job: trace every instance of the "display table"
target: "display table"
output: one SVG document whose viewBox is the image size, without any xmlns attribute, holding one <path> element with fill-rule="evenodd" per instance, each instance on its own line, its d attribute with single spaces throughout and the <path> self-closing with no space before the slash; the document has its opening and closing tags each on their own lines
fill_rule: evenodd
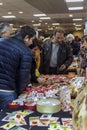
<svg viewBox="0 0 87 130">
<path fill-rule="evenodd" d="M 36 126 L 32 126 L 30 129 L 29 122 L 29 117 L 36 116 L 41 116 L 42 114 L 35 111 L 35 112 L 30 115 L 26 116 L 25 119 L 27 123 L 27 125 L 25 126 L 21 126 L 27 129 L 28 130 L 48 130 L 48 127 L 43 126 L 45 127 Z M 9 113 L 10 113 L 14 111 L 23 110 L 23 107 L 22 107 L 18 109 L 11 109 L 7 108 L 7 109 L 2 111 L 1 113 L 0 111 L 0 126 L 4 125 L 5 124 L 7 123 L 1 120 L 6 116 L 7 111 Z M 71 118 L 72 117 L 70 113 L 71 112 L 65 112 L 61 111 L 59 112 L 52 115 L 52 116 L 57 117 L 59 117 L 60 124 L 61 122 L 61 118 Z M 0 130 L 5 130 L 1 128 L 0 128 Z"/>
</svg>

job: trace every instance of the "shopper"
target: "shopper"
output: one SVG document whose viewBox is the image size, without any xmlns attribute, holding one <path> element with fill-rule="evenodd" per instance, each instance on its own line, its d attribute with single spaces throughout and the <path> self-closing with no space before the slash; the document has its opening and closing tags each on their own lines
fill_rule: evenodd
<svg viewBox="0 0 87 130">
<path fill-rule="evenodd" d="M 3 23 L 1 23 L 0 26 L 0 37 L 10 37 L 12 32 L 12 26 L 10 26 L 10 24 L 5 22 Z"/>
<path fill-rule="evenodd" d="M 68 46 L 68 45 L 64 43 L 63 38 L 64 40 L 64 30 L 61 28 L 57 28 L 56 30 L 55 28 L 53 39 L 50 41 L 44 44 L 41 57 L 41 73 L 46 74 L 62 74 L 66 73 L 66 71 L 68 67 L 72 62 L 73 58 L 72 53 L 70 46 Z"/>
<path fill-rule="evenodd" d="M 31 51 L 28 47 L 31 43 L 32 45 L 32 41 L 35 37 L 35 32 L 32 27 L 27 26 L 23 26 L 20 31 L 15 35 L 9 38 L 1 38 L 0 41 L 0 109 L 2 109 L 6 107 L 8 103 L 12 101 L 17 98 L 17 96 L 23 92 L 26 89 L 28 82 L 29 84 L 31 67 L 32 60 L 32 56 Z"/>
<path fill-rule="evenodd" d="M 72 49 L 73 53 L 73 55 L 77 56 L 79 54 L 80 48 L 80 44 L 79 46 L 77 42 L 75 42 L 75 38 L 73 34 L 68 34 L 66 38 L 67 39 L 67 43 L 69 43 Z"/>
<path fill-rule="evenodd" d="M 36 37 L 33 41 L 33 44 L 28 47 L 32 50 L 33 58 L 32 56 L 32 61 L 31 74 L 31 82 L 33 83 L 37 83 L 38 81 L 37 82 L 37 77 L 40 76 L 39 70 L 40 64 L 40 48 L 39 41 Z"/>
</svg>

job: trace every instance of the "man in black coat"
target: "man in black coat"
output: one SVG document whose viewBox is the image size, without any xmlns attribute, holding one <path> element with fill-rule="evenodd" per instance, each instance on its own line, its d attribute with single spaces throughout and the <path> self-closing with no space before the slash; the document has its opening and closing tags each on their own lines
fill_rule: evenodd
<svg viewBox="0 0 87 130">
<path fill-rule="evenodd" d="M 29 84 L 31 68 L 32 60 L 32 55 L 31 51 L 28 47 L 31 43 L 32 45 L 32 41 L 35 37 L 35 32 L 32 27 L 27 26 L 23 26 L 20 31 L 15 35 L 9 38 L 1 38 L 0 41 L 0 109 L 2 109 L 6 107 L 8 103 L 12 101 L 17 98 L 17 96 L 23 92 L 26 89 L 28 82 Z"/>
<path fill-rule="evenodd" d="M 41 66 L 40 70 L 42 74 L 65 74 L 68 67 L 72 62 L 73 58 L 72 52 L 70 46 L 69 46 L 66 44 L 65 44 L 63 40 L 64 40 L 64 30 L 60 28 L 57 28 L 54 32 L 53 38 L 51 40 L 44 44 L 41 56 Z"/>
</svg>

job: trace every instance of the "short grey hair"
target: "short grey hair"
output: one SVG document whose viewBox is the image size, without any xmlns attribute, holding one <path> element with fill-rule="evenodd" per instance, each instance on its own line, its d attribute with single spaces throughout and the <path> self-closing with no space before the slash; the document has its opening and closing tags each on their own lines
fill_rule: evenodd
<svg viewBox="0 0 87 130">
<path fill-rule="evenodd" d="M 69 34 L 65 37 L 68 38 L 72 38 L 74 41 L 75 38 L 73 34 Z"/>
<path fill-rule="evenodd" d="M 9 31 L 10 29 L 10 24 L 8 23 L 0 23 L 0 35 L 1 35 Z"/>
</svg>

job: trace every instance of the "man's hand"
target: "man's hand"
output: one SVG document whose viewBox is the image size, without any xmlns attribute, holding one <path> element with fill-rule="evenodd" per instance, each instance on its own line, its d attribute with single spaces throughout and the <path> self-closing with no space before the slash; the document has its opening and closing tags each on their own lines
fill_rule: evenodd
<svg viewBox="0 0 87 130">
<path fill-rule="evenodd" d="M 62 64 L 64 65 L 60 65 L 62 66 L 59 68 L 59 71 L 62 71 L 66 69 L 66 65 Z"/>
</svg>

